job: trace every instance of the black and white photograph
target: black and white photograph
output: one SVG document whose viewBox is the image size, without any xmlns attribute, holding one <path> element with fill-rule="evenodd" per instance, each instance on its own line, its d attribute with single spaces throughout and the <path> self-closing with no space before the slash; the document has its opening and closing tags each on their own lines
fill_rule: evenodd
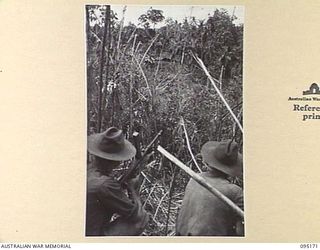
<svg viewBox="0 0 320 250">
<path fill-rule="evenodd" d="M 87 108 L 87 156 L 85 226 L 85 236 L 175 236 L 245 237 L 244 173 L 245 165 L 243 161 L 243 57 L 244 6 L 232 5 L 84 5 Z"/>
</svg>

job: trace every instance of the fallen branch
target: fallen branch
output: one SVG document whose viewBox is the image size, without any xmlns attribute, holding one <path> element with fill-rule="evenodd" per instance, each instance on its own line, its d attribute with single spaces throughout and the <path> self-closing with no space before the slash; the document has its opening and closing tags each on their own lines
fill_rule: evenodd
<svg viewBox="0 0 320 250">
<path fill-rule="evenodd" d="M 153 214 L 153 219 L 155 219 L 158 213 L 158 211 L 164 199 L 167 195 L 169 192 L 170 191 L 166 192 L 160 200 L 158 204 L 157 208 L 154 215 Z"/>
<path fill-rule="evenodd" d="M 144 208 L 146 204 L 151 196 L 151 195 L 155 189 L 158 184 L 156 183 L 152 188 L 150 191 L 150 193 L 149 193 L 147 198 L 146 199 L 143 205 Z"/>
<path fill-rule="evenodd" d="M 244 212 L 235 204 L 228 198 L 215 188 L 210 185 L 204 178 L 183 164 L 182 162 L 172 155 L 159 145 L 156 149 L 167 158 L 174 163 L 180 168 L 185 171 L 188 175 L 214 195 L 227 205 L 242 218 L 244 218 Z"/>
</svg>

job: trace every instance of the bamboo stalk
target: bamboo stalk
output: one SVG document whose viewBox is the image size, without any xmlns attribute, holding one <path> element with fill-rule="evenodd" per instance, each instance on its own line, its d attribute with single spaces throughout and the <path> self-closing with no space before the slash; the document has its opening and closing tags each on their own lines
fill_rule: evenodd
<svg viewBox="0 0 320 250">
<path fill-rule="evenodd" d="M 222 82 L 224 70 L 224 66 L 222 64 L 221 68 L 220 77 L 219 76 L 220 87 L 219 85 L 221 91 L 222 87 Z"/>
<path fill-rule="evenodd" d="M 187 132 L 184 121 L 184 120 L 181 116 L 181 124 L 184 130 L 186 141 L 188 149 L 193 161 L 195 164 L 199 171 L 199 172 L 203 172 L 202 171 L 197 162 L 192 151 L 189 140 Z"/>
<path fill-rule="evenodd" d="M 237 124 L 243 134 L 243 129 L 241 124 L 225 99 L 218 87 L 216 86 L 214 78 L 211 76 L 206 67 L 200 58 L 192 53 L 192 55 L 204 72 L 205 73 L 212 84 L 214 88 L 218 94 L 222 101 L 226 107 Z M 218 82 L 220 81 L 215 80 Z"/>
<path fill-rule="evenodd" d="M 182 65 L 184 60 L 185 50 L 185 45 L 184 43 L 182 54 L 181 60 L 180 64 Z"/>
<path fill-rule="evenodd" d="M 158 60 L 157 66 L 154 76 L 154 84 L 156 82 L 156 78 L 160 67 L 161 60 Z M 159 55 L 159 58 L 161 58 L 162 53 L 163 49 L 163 45 L 162 47 Z"/>
<path fill-rule="evenodd" d="M 120 47 L 121 39 L 121 35 L 124 24 L 125 14 L 127 7 L 128 6 L 124 6 L 122 13 L 122 18 L 120 24 L 120 29 L 118 38 L 117 47 L 117 51 L 119 51 Z"/>
<path fill-rule="evenodd" d="M 153 40 L 151 42 L 149 46 L 145 52 L 139 63 L 139 66 L 141 66 L 142 62 L 143 62 L 145 57 L 156 40 L 158 38 L 159 34 L 157 34 Z"/>
<path fill-rule="evenodd" d="M 141 41 L 139 41 L 136 47 L 135 52 L 138 52 L 138 50 L 141 45 Z"/>
<path fill-rule="evenodd" d="M 167 158 L 174 163 L 180 168 L 183 170 L 192 178 L 202 186 L 204 187 L 232 209 L 233 211 L 243 218 L 244 218 L 244 212 L 235 204 L 228 198 L 215 188 L 210 185 L 203 177 L 196 173 L 185 165 L 179 160 L 159 145 L 156 149 Z"/>
<path fill-rule="evenodd" d="M 147 88 L 149 92 L 150 97 L 152 97 L 152 92 L 150 88 L 150 86 L 148 82 L 148 80 L 141 66 L 134 55 L 133 56 L 133 57 L 143 77 L 146 83 Z"/>
<path fill-rule="evenodd" d="M 217 101 L 217 112 L 216 117 L 217 117 L 216 121 L 217 121 L 216 125 L 216 129 L 215 133 L 217 134 L 217 140 L 221 140 L 221 135 L 222 125 L 223 119 L 221 118 L 222 110 L 222 106 L 221 102 Z M 219 89 L 221 92 L 222 94 L 222 85 L 223 75 L 224 67 L 222 64 L 221 68 L 219 80 Z"/>
<path fill-rule="evenodd" d="M 134 51 L 136 40 L 137 35 L 135 35 L 134 38 L 131 52 L 132 58 L 131 67 L 132 65 L 132 70 L 130 70 L 130 75 L 129 92 L 129 137 L 131 137 L 133 126 L 133 86 L 134 78 L 133 73 L 134 61 L 133 56 L 134 58 Z"/>
<path fill-rule="evenodd" d="M 242 107 L 241 108 L 237 116 L 238 119 L 241 120 L 241 115 L 243 110 Z M 234 124 L 233 131 L 233 135 L 235 138 L 236 134 L 236 124 Z"/>
<path fill-rule="evenodd" d="M 102 43 L 102 41 L 94 31 L 90 30 L 90 32 L 94 37 L 95 35 L 95 37 L 98 41 Z"/>
<path fill-rule="evenodd" d="M 135 32 L 137 28 L 135 28 L 129 38 L 123 51 L 123 53 L 121 53 L 121 56 L 119 60 L 118 59 L 119 63 L 121 60 L 122 62 L 123 58 L 124 57 L 132 39 L 136 36 L 138 35 L 136 34 L 135 33 Z M 117 68 L 116 66 L 115 72 L 119 72 L 119 70 L 121 66 L 121 65 L 122 64 L 118 63 Z M 117 51 L 115 49 L 114 54 L 114 58 Z M 134 43 L 135 45 L 135 40 Z M 134 48 L 134 45 L 133 46 Z M 120 49 L 119 50 L 120 52 Z"/>
</svg>

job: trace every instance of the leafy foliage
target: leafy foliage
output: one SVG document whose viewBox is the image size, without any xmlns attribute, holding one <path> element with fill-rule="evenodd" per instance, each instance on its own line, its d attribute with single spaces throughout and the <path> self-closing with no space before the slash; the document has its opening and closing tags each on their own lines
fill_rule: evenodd
<svg viewBox="0 0 320 250">
<path fill-rule="evenodd" d="M 155 27 L 155 23 L 156 24 L 163 21 L 165 18 L 163 15 L 163 11 L 150 8 L 147 12 L 146 14 L 142 14 L 138 19 L 142 25 L 146 28 L 149 28 L 151 22 Z"/>
</svg>

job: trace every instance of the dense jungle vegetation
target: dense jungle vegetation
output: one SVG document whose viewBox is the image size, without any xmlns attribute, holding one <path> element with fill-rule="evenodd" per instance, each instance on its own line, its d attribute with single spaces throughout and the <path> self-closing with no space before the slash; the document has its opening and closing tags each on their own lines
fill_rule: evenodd
<svg viewBox="0 0 320 250">
<path fill-rule="evenodd" d="M 102 131 L 111 126 L 122 128 L 128 139 L 134 143 L 138 150 L 138 156 L 159 131 L 163 131 L 158 143 L 196 172 L 205 170 L 200 153 L 201 146 L 209 140 L 235 139 L 242 148 L 242 133 L 197 59 L 201 60 L 240 123 L 242 124 L 243 34 L 243 25 L 236 25 L 234 21 L 235 17 L 223 9 L 217 9 L 205 19 L 198 19 L 191 16 L 180 22 L 168 17 L 160 10 L 151 8 L 144 14 L 137 17 L 138 25 L 131 23 L 124 25 L 126 9 L 119 16 L 113 12 L 112 6 L 88 5 L 86 11 L 87 65 L 87 101 L 88 135 Z M 184 195 L 184 188 L 190 178 L 155 150 L 154 153 L 142 170 L 143 180 L 140 190 L 142 201 L 151 218 L 144 235 L 173 235 L 176 217 Z M 238 185 L 242 185 L 242 179 L 234 179 Z M 159 27 L 158 23 L 164 24 Z"/>
</svg>

